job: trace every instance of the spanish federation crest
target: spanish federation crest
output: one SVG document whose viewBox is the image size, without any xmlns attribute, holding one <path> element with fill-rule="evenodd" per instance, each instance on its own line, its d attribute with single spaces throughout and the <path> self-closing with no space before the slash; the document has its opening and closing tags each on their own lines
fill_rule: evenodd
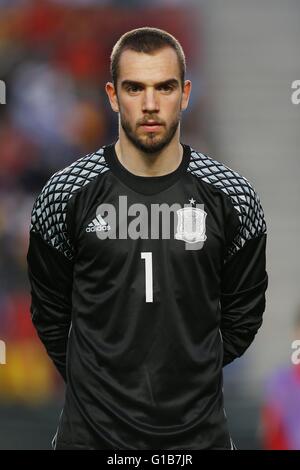
<svg viewBox="0 0 300 470">
<path fill-rule="evenodd" d="M 177 231 L 174 237 L 178 240 L 181 240 L 190 243 L 194 243 L 202 241 L 205 241 L 207 237 L 205 233 L 206 230 L 205 221 L 207 214 L 203 209 L 192 207 L 185 207 L 177 210 L 178 220 Z"/>
</svg>

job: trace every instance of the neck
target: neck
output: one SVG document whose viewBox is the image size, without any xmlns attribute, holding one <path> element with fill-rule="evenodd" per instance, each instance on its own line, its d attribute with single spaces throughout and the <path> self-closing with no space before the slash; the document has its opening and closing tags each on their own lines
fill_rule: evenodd
<svg viewBox="0 0 300 470">
<path fill-rule="evenodd" d="M 123 166 L 132 173 L 138 176 L 162 176 L 176 170 L 182 161 L 183 155 L 183 148 L 178 139 L 177 140 L 173 139 L 170 144 L 158 152 L 152 154 L 148 154 L 137 148 L 127 139 L 122 139 L 120 136 L 115 145 L 116 155 Z"/>
</svg>

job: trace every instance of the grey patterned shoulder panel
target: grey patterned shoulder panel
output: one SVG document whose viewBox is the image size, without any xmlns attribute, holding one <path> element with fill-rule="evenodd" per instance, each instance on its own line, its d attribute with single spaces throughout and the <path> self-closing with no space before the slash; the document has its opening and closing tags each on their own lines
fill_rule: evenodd
<svg viewBox="0 0 300 470">
<path fill-rule="evenodd" d="M 191 158 L 187 171 L 204 181 L 218 188 L 226 194 L 231 200 L 238 213 L 240 224 L 240 228 L 227 253 L 226 259 L 243 247 L 244 243 L 248 240 L 266 232 L 267 230 L 264 214 L 259 197 L 252 185 L 247 179 L 223 164 L 191 148 Z"/>
<path fill-rule="evenodd" d="M 53 174 L 44 186 L 34 203 L 31 215 L 30 231 L 38 232 L 46 242 L 65 255 L 69 260 L 73 260 L 74 252 L 70 240 L 69 241 L 66 225 L 66 210 L 68 200 L 78 191 L 93 180 L 100 174 L 105 172 L 109 169 L 104 158 L 104 150 L 102 146 L 100 149 L 95 152 L 80 158 L 65 168 Z"/>
</svg>

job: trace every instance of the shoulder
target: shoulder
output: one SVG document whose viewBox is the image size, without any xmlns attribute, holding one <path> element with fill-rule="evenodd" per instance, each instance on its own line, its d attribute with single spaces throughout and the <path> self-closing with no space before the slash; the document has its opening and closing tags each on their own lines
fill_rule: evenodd
<svg viewBox="0 0 300 470">
<path fill-rule="evenodd" d="M 235 210 L 237 211 L 240 222 L 240 235 L 244 241 L 266 232 L 266 224 L 263 210 L 259 196 L 252 183 L 245 177 L 238 172 L 217 160 L 191 148 L 191 159 L 188 168 L 189 172 L 206 183 L 219 190 L 230 200 Z"/>
<path fill-rule="evenodd" d="M 50 195 L 54 193 L 64 193 L 65 197 L 69 196 L 69 197 L 89 183 L 100 174 L 106 171 L 108 168 L 105 161 L 104 154 L 104 147 L 102 147 L 94 152 L 79 158 L 69 165 L 53 174 L 48 180 L 42 189 L 39 198 L 47 198 L 51 201 L 52 199 Z"/>
<path fill-rule="evenodd" d="M 71 164 L 51 175 L 37 197 L 32 208 L 30 230 L 39 233 L 46 242 L 64 253 L 67 257 L 71 258 L 70 247 L 66 241 L 67 239 L 66 214 L 68 201 L 75 194 L 101 174 L 108 170 L 104 155 L 104 146 L 94 152 L 86 155 L 78 159 Z"/>
</svg>

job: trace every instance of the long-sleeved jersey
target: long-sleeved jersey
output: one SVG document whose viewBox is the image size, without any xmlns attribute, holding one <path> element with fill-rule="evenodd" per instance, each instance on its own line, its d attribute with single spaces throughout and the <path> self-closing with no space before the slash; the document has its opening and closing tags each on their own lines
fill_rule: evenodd
<svg viewBox="0 0 300 470">
<path fill-rule="evenodd" d="M 266 270 L 266 223 L 258 194 L 247 179 L 223 164 L 183 143 L 183 158 L 177 170 L 162 176 L 138 176 L 126 169 L 118 159 L 113 143 L 79 159 L 51 176 L 36 199 L 31 213 L 30 240 L 27 259 L 32 301 L 30 309 L 33 323 L 50 356 L 66 383 L 65 401 L 54 440 L 54 448 L 119 449 L 198 449 L 233 448 L 224 407 L 222 367 L 242 355 L 252 342 L 262 322 L 268 278 Z"/>
</svg>

